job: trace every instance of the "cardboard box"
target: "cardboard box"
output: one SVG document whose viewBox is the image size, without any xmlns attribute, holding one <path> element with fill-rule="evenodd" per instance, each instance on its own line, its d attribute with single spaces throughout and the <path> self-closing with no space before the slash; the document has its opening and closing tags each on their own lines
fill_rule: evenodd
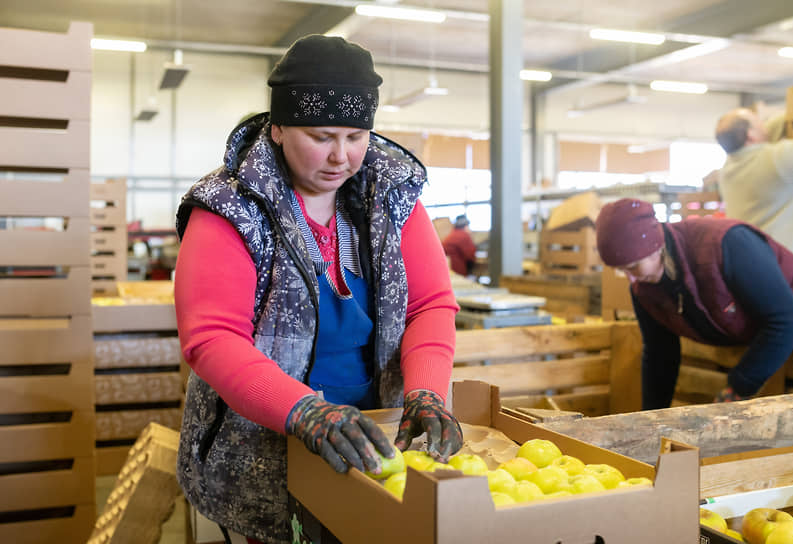
<svg viewBox="0 0 793 544">
<path fill-rule="evenodd" d="M 602 205 L 600 200 L 596 193 L 592 192 L 584 192 L 576 195 L 565 200 L 551 211 L 549 219 L 544 225 L 543 230 L 553 231 L 558 230 L 577 230 L 587 227 L 594 227 L 594 225 Z"/>
<path fill-rule="evenodd" d="M 626 489 L 546 500 L 494 509 L 485 476 L 474 477 L 451 471 L 428 473 L 408 469 L 404 499 L 400 502 L 379 484 L 354 468 L 347 474 L 337 474 L 318 456 L 311 453 L 294 436 L 288 439 L 288 485 L 290 492 L 345 544 L 378 542 L 383 544 L 424 543 L 449 544 L 499 542 L 528 542 L 540 544 L 605 542 L 611 544 L 696 542 L 698 535 L 699 462 L 698 449 L 666 440 L 655 467 L 547 430 L 531 424 L 520 414 L 501 408 L 498 389 L 481 382 L 466 381 L 454 383 L 454 413 L 462 423 L 487 426 L 502 432 L 518 444 L 532 438 L 551 439 L 565 452 L 589 463 L 609 463 L 630 476 L 645 476 L 654 479 L 654 487 Z M 381 422 L 400 417 L 399 409 L 368 412 Z"/>
</svg>

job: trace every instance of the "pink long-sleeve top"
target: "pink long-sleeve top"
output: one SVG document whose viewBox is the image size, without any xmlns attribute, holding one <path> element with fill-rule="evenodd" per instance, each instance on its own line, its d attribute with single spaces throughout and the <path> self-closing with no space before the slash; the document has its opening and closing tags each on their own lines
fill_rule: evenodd
<svg viewBox="0 0 793 544">
<path fill-rule="evenodd" d="M 288 414 L 299 399 L 314 392 L 309 386 L 289 376 L 253 345 L 254 294 L 256 285 L 256 269 L 242 239 L 232 225 L 221 216 L 194 207 L 182 240 L 176 267 L 175 282 L 176 315 L 180 341 L 185 360 L 200 377 L 213 387 L 233 410 L 248 419 L 283 434 Z M 452 291 L 444 254 L 433 226 L 423 205 L 418 202 L 403 228 L 401 245 L 408 284 L 408 300 L 406 326 L 401 346 L 401 368 L 406 392 L 418 389 L 432 390 L 445 399 L 451 374 L 455 340 L 454 315 L 459 310 Z"/>
</svg>

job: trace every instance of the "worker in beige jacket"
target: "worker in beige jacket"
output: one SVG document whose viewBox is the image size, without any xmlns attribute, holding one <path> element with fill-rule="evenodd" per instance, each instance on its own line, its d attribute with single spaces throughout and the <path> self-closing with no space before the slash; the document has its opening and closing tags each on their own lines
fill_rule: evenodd
<svg viewBox="0 0 793 544">
<path fill-rule="evenodd" d="M 740 108 L 729 112 L 719 119 L 716 129 L 716 139 L 728 155 L 719 177 L 719 189 L 725 204 L 727 216 L 747 222 L 759 228 L 788 249 L 793 251 L 793 140 L 783 139 L 784 119 L 781 115 L 763 123 L 757 114 L 750 109 Z"/>
</svg>

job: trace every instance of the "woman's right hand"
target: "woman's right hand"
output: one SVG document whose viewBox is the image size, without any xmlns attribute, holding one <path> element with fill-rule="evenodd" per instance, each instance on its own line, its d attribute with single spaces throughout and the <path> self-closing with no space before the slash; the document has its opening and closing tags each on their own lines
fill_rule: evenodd
<svg viewBox="0 0 793 544">
<path fill-rule="evenodd" d="M 381 472 L 381 464 L 376 450 L 386 457 L 392 458 L 395 453 L 392 445 L 380 427 L 370 418 L 353 406 L 332 404 L 325 401 L 316 396 L 309 396 L 299 400 L 288 416 L 286 426 L 287 432 L 302 440 L 309 450 L 319 455 L 339 473 L 345 473 L 351 465 L 359 470 L 377 473 Z"/>
</svg>

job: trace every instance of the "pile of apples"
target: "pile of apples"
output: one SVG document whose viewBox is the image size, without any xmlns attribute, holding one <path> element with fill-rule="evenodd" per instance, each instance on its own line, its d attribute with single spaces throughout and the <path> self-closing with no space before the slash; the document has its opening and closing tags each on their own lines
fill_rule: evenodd
<svg viewBox="0 0 793 544">
<path fill-rule="evenodd" d="M 382 458 L 382 471 L 377 474 L 366 472 L 370 477 L 384 481 L 384 487 L 395 496 L 401 499 L 404 492 L 407 465 L 421 471 L 458 470 L 467 475 L 486 475 L 493 502 L 497 507 L 549 498 L 594 492 L 630 486 L 652 486 L 653 482 L 645 477 L 627 478 L 615 467 L 605 464 L 586 464 L 578 458 L 563 454 L 551 440 L 531 439 L 521 445 L 515 457 L 500 464 L 495 470 L 490 470 L 485 460 L 476 454 L 460 453 L 450 458 L 448 464 L 438 463 L 425 452 L 412 450 L 397 452 L 394 458 Z"/>
<path fill-rule="evenodd" d="M 793 544 L 793 516 L 783 511 L 769 508 L 756 508 L 746 513 L 743 518 L 740 533 L 728 528 L 727 522 L 719 514 L 700 507 L 700 523 L 725 534 L 741 542 L 747 542 L 751 544 Z"/>
</svg>

